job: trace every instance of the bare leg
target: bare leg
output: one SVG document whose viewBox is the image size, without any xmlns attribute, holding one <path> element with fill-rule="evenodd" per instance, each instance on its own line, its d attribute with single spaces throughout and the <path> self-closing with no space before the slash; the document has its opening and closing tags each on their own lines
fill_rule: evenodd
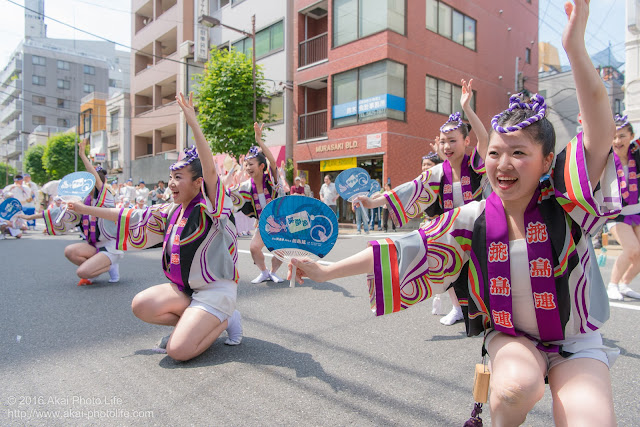
<svg viewBox="0 0 640 427">
<path fill-rule="evenodd" d="M 543 396 L 545 388 L 544 380 L 547 367 L 546 361 L 530 340 L 525 337 L 514 337 L 499 333 L 490 341 L 488 349 L 491 359 L 491 373 L 490 386 L 491 390 L 490 405 L 492 424 L 496 426 L 510 426 L 521 425 L 525 420 L 528 413 Z"/>
<path fill-rule="evenodd" d="M 611 276 L 610 282 L 618 284 L 620 283 L 627 270 L 636 268 L 633 264 L 640 264 L 638 261 L 640 258 L 640 242 L 638 237 L 634 232 L 633 228 L 627 224 L 623 223 L 617 223 L 611 230 L 614 237 L 621 245 L 623 249 L 621 253 L 618 257 L 614 265 Z"/>
<path fill-rule="evenodd" d="M 566 361 L 552 368 L 549 374 L 549 382 L 553 400 L 553 412 L 556 426 L 578 425 L 583 426 L 616 426 L 613 403 L 611 382 L 608 367 L 599 360 L 584 358 L 579 358 Z"/>
<path fill-rule="evenodd" d="M 633 232 L 636 239 L 635 243 L 637 252 L 637 256 L 633 259 L 631 264 L 624 273 L 622 277 L 618 283 L 623 284 L 629 284 L 635 277 L 640 271 L 640 226 L 633 226 Z M 627 251 L 623 246 L 623 252 Z M 633 240 L 630 235 L 628 239 Z M 630 252 L 633 254 L 633 250 Z"/>
<path fill-rule="evenodd" d="M 132 302 L 132 310 L 135 316 L 147 323 L 170 326 L 175 326 L 184 312 L 191 302 L 190 298 L 180 291 L 175 284 L 170 283 L 166 283 L 146 289 L 135 296 Z"/>
<path fill-rule="evenodd" d="M 460 304 L 458 300 L 457 296 L 453 287 L 451 287 L 448 291 L 448 293 L 454 307 L 460 307 Z"/>
<path fill-rule="evenodd" d="M 215 316 L 201 309 L 195 308 L 187 308 L 180 318 L 173 333 L 167 344 L 167 353 L 172 359 L 183 361 L 189 360 L 199 355 L 211 346 L 213 343 L 227 327 L 228 323 L 226 320 L 222 322 Z"/>
<path fill-rule="evenodd" d="M 90 279 L 98 276 L 103 273 L 108 272 L 111 265 L 111 261 L 105 254 L 101 253 L 96 253 L 91 257 L 81 264 L 77 270 L 77 274 L 79 278 L 86 279 Z"/>
<path fill-rule="evenodd" d="M 258 268 L 262 271 L 266 270 L 265 259 L 262 249 L 265 246 L 261 238 L 259 229 L 256 229 L 253 237 L 250 244 L 250 251 L 254 262 Z"/>
<path fill-rule="evenodd" d="M 276 257 L 274 256 L 272 259 L 272 265 L 271 272 L 275 274 L 279 268 L 282 264 L 282 261 Z"/>
<path fill-rule="evenodd" d="M 80 266 L 86 261 L 97 253 L 96 248 L 92 246 L 87 243 L 77 243 L 66 246 L 64 253 L 66 258 L 71 262 L 76 265 Z"/>
</svg>

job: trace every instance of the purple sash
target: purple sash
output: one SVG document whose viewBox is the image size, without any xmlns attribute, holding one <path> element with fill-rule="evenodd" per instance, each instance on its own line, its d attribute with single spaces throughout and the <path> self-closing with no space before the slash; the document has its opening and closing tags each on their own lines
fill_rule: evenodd
<svg viewBox="0 0 640 427">
<path fill-rule="evenodd" d="M 259 219 L 262 211 L 264 207 L 260 203 L 257 188 L 252 177 L 251 180 L 251 188 L 254 205 L 256 213 L 256 218 Z M 266 204 L 268 204 L 272 199 L 272 197 L 266 186 L 268 179 L 269 174 L 263 174 L 263 192 L 265 196 Z"/>
<path fill-rule="evenodd" d="M 82 230 L 86 240 L 89 244 L 95 247 L 96 242 L 97 244 L 96 233 L 97 221 L 96 217 L 94 217 L 87 215 L 82 215 Z M 84 201 L 85 206 L 90 206 L 92 201 L 90 194 Z"/>
<path fill-rule="evenodd" d="M 625 177 L 624 170 L 619 157 L 614 150 L 614 160 L 616 169 L 617 177 L 619 183 L 621 194 L 627 205 L 633 205 L 638 203 L 638 195 L 637 174 L 636 163 L 632 151 L 632 147 L 630 144 L 628 152 L 628 178 Z"/>
<path fill-rule="evenodd" d="M 196 197 L 194 197 L 187 207 L 179 223 L 176 224 L 182 210 L 182 206 L 176 209 L 172 216 L 168 227 L 165 234 L 163 245 L 163 254 L 171 237 L 173 228 L 177 227 L 175 232 L 174 239 L 171 245 L 171 252 L 168 267 L 164 268 L 165 275 L 171 282 L 176 284 L 181 292 L 185 288 L 182 278 L 182 271 L 180 261 L 181 234 L 193 209 L 200 203 L 205 202 L 201 192 Z"/>
<path fill-rule="evenodd" d="M 541 189 L 537 189 L 524 214 L 529 271 L 537 323 L 541 343 L 564 339 L 564 334 L 561 323 L 554 277 L 554 268 L 552 248 L 547 228 L 537 206 Z M 509 236 L 506 216 L 501 200 L 496 193 L 492 193 L 486 201 L 485 217 L 486 223 L 486 244 L 488 259 L 487 263 L 491 313 L 495 330 L 514 336 L 521 335 L 521 332 L 517 332 L 513 324 L 509 251 Z M 551 346 L 542 350 L 555 351 Z"/>
<path fill-rule="evenodd" d="M 454 209 L 453 196 L 453 177 L 452 168 L 448 159 L 443 163 L 444 181 L 442 199 L 444 212 Z M 461 174 L 460 181 L 464 204 L 466 204 L 473 200 L 473 192 L 471 184 L 471 178 L 469 168 L 469 156 L 464 155 L 461 165 Z"/>
</svg>

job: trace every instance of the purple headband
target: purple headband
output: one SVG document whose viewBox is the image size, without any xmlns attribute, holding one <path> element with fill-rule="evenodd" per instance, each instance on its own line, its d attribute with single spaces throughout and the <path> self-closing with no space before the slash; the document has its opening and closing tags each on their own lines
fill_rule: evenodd
<svg viewBox="0 0 640 427">
<path fill-rule="evenodd" d="M 103 167 L 101 165 L 97 165 L 95 168 L 96 172 L 99 172 L 103 170 Z"/>
<path fill-rule="evenodd" d="M 491 122 L 493 129 L 500 133 L 506 133 L 515 132 L 523 129 L 544 118 L 546 114 L 547 107 L 544 98 L 538 94 L 534 94 L 530 99 L 530 103 L 522 102 L 522 93 L 515 95 L 511 95 L 508 109 L 494 116 Z M 526 109 L 534 111 L 536 114 L 517 124 L 509 126 L 505 128 L 498 125 L 498 119 L 504 114 L 515 110 L 518 109 Z"/>
<path fill-rule="evenodd" d="M 254 146 L 250 148 L 249 153 L 245 156 L 245 160 L 251 159 L 257 157 L 257 156 L 260 152 L 259 148 L 256 146 Z"/>
<path fill-rule="evenodd" d="M 464 123 L 461 119 L 461 114 L 460 112 L 456 112 L 452 114 L 448 118 L 447 122 L 440 127 L 440 131 L 443 133 L 448 133 L 454 131 L 458 129 L 462 126 L 464 125 Z M 444 129 L 449 123 L 453 123 L 457 121 L 457 125 L 455 127 L 447 128 L 449 129 Z"/>
<path fill-rule="evenodd" d="M 198 158 L 198 154 L 195 146 L 192 145 L 190 148 L 186 148 L 178 157 L 178 161 L 170 166 L 170 170 L 174 171 L 179 170 L 185 167 L 190 164 L 196 159 Z"/>
<path fill-rule="evenodd" d="M 422 157 L 423 160 L 437 161 L 441 159 L 440 158 L 437 153 L 433 152 L 430 152 L 430 153 Z"/>
<path fill-rule="evenodd" d="M 616 114 L 614 119 L 616 124 L 618 123 L 622 123 L 621 125 L 617 126 L 616 125 L 616 130 L 620 130 L 626 126 L 629 125 L 628 117 L 627 115 L 621 116 L 617 114 Z"/>
</svg>

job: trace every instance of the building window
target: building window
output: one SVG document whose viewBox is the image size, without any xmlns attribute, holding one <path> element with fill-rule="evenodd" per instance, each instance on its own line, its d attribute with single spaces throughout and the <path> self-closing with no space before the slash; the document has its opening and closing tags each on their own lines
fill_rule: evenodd
<svg viewBox="0 0 640 427">
<path fill-rule="evenodd" d="M 270 99 L 268 104 L 268 108 L 266 122 L 271 123 L 280 122 L 284 120 L 284 97 L 282 93 L 273 94 Z"/>
<path fill-rule="evenodd" d="M 32 95 L 32 103 L 35 105 L 46 105 L 46 97 L 42 96 L 34 95 Z"/>
<path fill-rule="evenodd" d="M 70 89 L 70 81 L 68 80 L 58 79 L 57 82 L 57 88 L 62 89 Z"/>
<path fill-rule="evenodd" d="M 119 129 L 119 110 L 115 111 L 110 114 L 110 132 L 117 132 Z"/>
<path fill-rule="evenodd" d="M 57 68 L 61 70 L 70 70 L 70 64 L 68 61 L 58 60 L 57 61 Z"/>
<path fill-rule="evenodd" d="M 452 8 L 439 0 L 426 0 L 426 28 L 472 50 L 476 50 L 476 20 Z"/>
<path fill-rule="evenodd" d="M 110 161 L 113 168 L 117 168 L 118 164 L 118 161 L 119 151 L 111 151 L 110 154 Z"/>
<path fill-rule="evenodd" d="M 84 74 L 93 75 L 95 75 L 95 66 L 85 65 L 83 67 Z"/>
<path fill-rule="evenodd" d="M 70 120 L 68 119 L 58 118 L 57 121 L 57 126 L 63 128 L 69 128 L 70 126 Z"/>
<path fill-rule="evenodd" d="M 389 119 L 405 120 L 406 105 L 405 94 L 405 65 L 389 60 L 384 60 L 352 70 L 338 74 L 333 76 L 332 115 L 332 122 L 334 127 L 362 122 Z"/>
<path fill-rule="evenodd" d="M 66 101 L 67 100 L 58 98 L 57 100 L 57 104 L 58 108 L 65 109 L 67 108 L 66 103 Z"/>
<path fill-rule="evenodd" d="M 86 82 L 83 86 L 83 89 L 84 93 L 91 93 L 95 91 L 95 85 L 91 84 L 86 84 Z"/>
<path fill-rule="evenodd" d="M 230 1 L 231 0 L 211 0 L 211 3 L 212 11 L 214 11 L 218 10 L 223 7 L 228 5 Z"/>
<path fill-rule="evenodd" d="M 531 50 L 530 48 L 526 48 L 525 51 L 525 61 L 527 64 L 531 64 Z"/>
<path fill-rule="evenodd" d="M 284 34 L 283 21 L 281 21 L 256 33 L 256 57 L 258 58 L 283 49 L 284 47 Z M 245 38 L 234 43 L 233 44 L 237 51 L 242 52 L 247 56 L 251 55 L 252 41 L 250 38 Z"/>
<path fill-rule="evenodd" d="M 333 46 L 339 46 L 384 30 L 391 30 L 403 35 L 405 34 L 405 0 L 334 0 L 333 7 Z"/>
<path fill-rule="evenodd" d="M 44 86 L 46 85 L 46 78 L 42 76 L 32 75 L 32 83 L 33 85 Z"/>
<path fill-rule="evenodd" d="M 618 114 L 621 115 L 623 110 L 623 104 L 622 100 L 618 99 L 615 99 L 614 102 L 614 114 Z"/>
<path fill-rule="evenodd" d="M 32 64 L 35 65 L 39 65 L 46 66 L 46 58 L 40 56 L 34 55 L 32 55 Z"/>
<path fill-rule="evenodd" d="M 446 115 L 452 114 L 455 112 L 459 112 L 463 113 L 463 118 L 467 119 L 460 104 L 460 99 L 462 92 L 462 87 L 446 81 L 429 76 L 426 76 L 426 110 Z M 474 90 L 474 95 L 471 100 L 471 106 L 474 110 L 476 97 Z"/>
<path fill-rule="evenodd" d="M 122 80 L 113 79 L 109 79 L 109 87 L 112 88 L 122 88 Z"/>
<path fill-rule="evenodd" d="M 43 116 L 34 116 L 36 115 L 32 116 L 32 124 L 35 125 L 45 125 L 46 123 L 46 118 Z"/>
</svg>

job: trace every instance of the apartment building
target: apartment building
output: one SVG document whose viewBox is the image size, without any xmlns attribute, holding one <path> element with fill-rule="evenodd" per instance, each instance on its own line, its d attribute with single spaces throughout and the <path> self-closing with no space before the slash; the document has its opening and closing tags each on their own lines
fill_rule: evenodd
<svg viewBox="0 0 640 427">
<path fill-rule="evenodd" d="M 177 152 L 184 148 L 187 138 L 186 124 L 182 118 L 175 97 L 178 91 L 188 91 L 193 70 L 194 0 L 132 0 L 132 28 L 131 77 L 131 145 L 130 149 L 131 167 L 131 177 L 136 181 L 141 179 L 151 182 L 161 179 L 166 180 L 168 166 L 177 159 Z"/>
<path fill-rule="evenodd" d="M 294 160 L 298 173 L 307 173 L 312 190 L 318 192 L 324 174 L 336 175 L 342 170 L 357 166 L 367 169 L 373 178 L 396 185 L 414 178 L 420 173 L 421 157 L 430 151 L 429 145 L 439 133 L 439 128 L 453 112 L 460 111 L 461 79 L 473 79 L 474 105 L 481 120 L 488 125 L 492 116 L 506 108 L 510 94 L 525 89 L 533 93 L 538 90 L 537 71 L 538 0 L 498 0 L 487 2 L 464 0 L 294 0 L 294 119 L 296 126 L 294 137 Z M 350 219 L 351 208 L 344 201 L 340 209 L 342 219 Z"/>
<path fill-rule="evenodd" d="M 15 49 L 7 64 L 0 73 L 0 159 L 7 162 L 19 171 L 23 171 L 23 152 L 28 149 L 27 136 L 37 128 L 66 130 L 78 124 L 82 97 L 94 92 L 112 93 L 116 90 L 129 90 L 129 53 L 116 50 L 115 44 L 109 42 L 47 38 L 43 17 L 45 0 L 26 0 L 25 6 L 38 12 L 33 13 L 25 9 L 25 38 Z M 41 141 L 41 137 L 34 140 Z"/>
</svg>

